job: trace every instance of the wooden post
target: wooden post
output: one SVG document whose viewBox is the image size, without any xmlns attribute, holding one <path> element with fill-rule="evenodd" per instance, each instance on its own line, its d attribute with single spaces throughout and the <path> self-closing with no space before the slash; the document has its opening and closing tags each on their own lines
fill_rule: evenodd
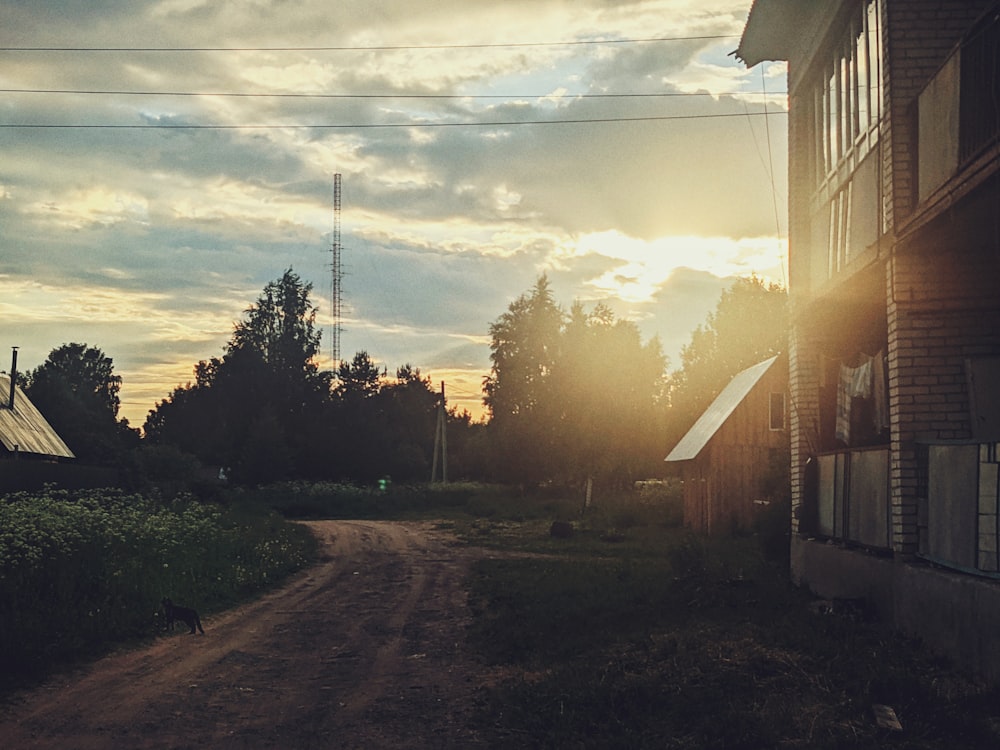
<svg viewBox="0 0 1000 750">
<path fill-rule="evenodd" d="M 440 455 L 441 469 L 441 483 L 447 483 L 447 446 L 446 421 L 445 382 L 441 381 L 441 398 L 436 427 L 432 462 L 431 483 L 435 482 L 437 477 L 437 469 Z"/>
<path fill-rule="evenodd" d="M 442 379 L 441 384 L 441 404 L 439 414 L 439 420 L 441 436 L 442 472 L 442 483 L 446 484 L 448 480 L 447 473 L 447 432 L 446 428 L 447 420 L 445 388 L 445 383 Z"/>
</svg>

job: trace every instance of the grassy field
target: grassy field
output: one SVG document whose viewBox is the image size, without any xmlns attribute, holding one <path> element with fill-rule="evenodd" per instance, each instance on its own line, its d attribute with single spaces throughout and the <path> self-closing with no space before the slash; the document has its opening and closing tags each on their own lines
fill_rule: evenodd
<svg viewBox="0 0 1000 750">
<path fill-rule="evenodd" d="M 534 554 L 529 557 L 480 561 L 474 571 L 471 602 L 476 616 L 471 641 L 502 678 L 486 691 L 482 722 L 499 747 L 697 748 L 907 748 L 1000 748 L 1000 692 L 959 674 L 915 642 L 870 621 L 862 607 L 825 614 L 807 593 L 790 586 L 786 564 L 765 557 L 757 536 L 707 540 L 683 531 L 670 511 L 633 500 L 597 507 L 575 521 L 576 530 L 571 539 L 552 539 L 548 532 L 552 518 L 530 518 L 521 513 L 443 522 L 470 543 Z M 891 706 L 902 725 L 901 731 L 878 726 L 875 705 Z"/>
<path fill-rule="evenodd" d="M 334 485 L 285 484 L 227 498 L 227 506 L 208 506 L 186 501 L 167 504 L 119 494 L 11 496 L 0 502 L 0 657 L 6 670 L 98 649 L 108 642 L 150 632 L 159 596 L 167 592 L 211 611 L 270 584 L 311 559 L 311 537 L 266 509 L 291 517 L 433 519 L 471 545 L 492 547 L 512 553 L 475 564 L 470 583 L 473 621 L 468 638 L 495 677 L 482 691 L 481 729 L 495 747 L 608 748 L 1000 748 L 1000 691 L 962 675 L 915 642 L 870 621 L 862 608 L 824 614 L 809 595 L 789 584 L 782 512 L 752 535 L 706 540 L 681 529 L 676 487 L 654 496 L 598 496 L 585 513 L 578 496 L 554 489 L 524 495 L 504 488 L 469 485 L 369 488 Z M 903 729 L 881 728 L 874 706 L 891 706 Z M 555 520 L 573 522 L 570 538 L 553 538 L 548 531 Z"/>
<path fill-rule="evenodd" d="M 289 516 L 349 518 L 434 519 L 471 545 L 492 547 L 517 554 L 479 562 L 473 570 L 470 602 L 475 616 L 469 639 L 496 676 L 482 692 L 482 729 L 496 747 L 607 748 L 1000 748 L 1000 690 L 961 674 L 917 642 L 893 632 L 867 617 L 863 607 L 825 612 L 809 594 L 790 585 L 787 558 L 787 509 L 778 509 L 750 535 L 707 540 L 683 530 L 677 488 L 667 485 L 659 495 L 599 495 L 584 513 L 580 496 L 553 488 L 526 494 L 504 488 L 469 485 L 370 488 L 326 485 L 280 485 L 255 493 L 252 501 L 268 504 Z M 902 729 L 885 728 L 876 719 L 876 706 L 890 706 Z M 555 520 L 573 522 L 571 538 L 553 538 L 548 531 Z"/>
</svg>

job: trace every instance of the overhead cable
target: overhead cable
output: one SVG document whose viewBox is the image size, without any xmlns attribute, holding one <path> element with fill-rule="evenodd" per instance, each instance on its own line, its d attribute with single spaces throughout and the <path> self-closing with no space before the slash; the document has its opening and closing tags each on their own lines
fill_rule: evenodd
<svg viewBox="0 0 1000 750">
<path fill-rule="evenodd" d="M 304 52 L 345 51 L 392 51 L 462 49 L 481 49 L 605 45 L 641 44 L 686 41 L 704 41 L 730 39 L 738 39 L 740 35 L 696 35 L 690 36 L 552 41 L 498 43 L 437 44 L 413 45 L 299 46 L 249 47 L 69 47 L 47 46 L 10 46 L 0 47 L 0 52 L 154 52 L 158 53 L 181 52 Z"/>
<path fill-rule="evenodd" d="M 330 123 L 308 124 L 295 123 L 283 124 L 242 124 L 218 125 L 163 123 L 132 124 L 34 123 L 0 123 L 0 129 L 99 129 L 132 130 L 255 130 L 310 129 L 340 130 L 361 129 L 474 127 L 507 127 L 545 125 L 567 125 L 664 121 L 719 119 L 749 116 L 741 113 L 735 114 L 671 115 L 659 116 L 592 118 L 539 120 L 463 122 L 433 122 L 334 124 Z M 787 115 L 786 111 L 750 113 L 756 117 Z"/>
<path fill-rule="evenodd" d="M 577 99 L 656 98 L 722 96 L 777 95 L 783 92 L 741 91 L 715 92 L 608 93 L 568 93 L 526 94 L 461 94 L 353 93 L 243 92 L 207 92 L 67 89 L 26 89 L 0 88 L 0 93 L 30 94 L 151 96 L 186 97 L 235 97 L 258 98 L 307 98 L 330 99 L 452 99 L 456 100 L 473 99 L 497 100 L 538 99 L 556 98 Z"/>
</svg>

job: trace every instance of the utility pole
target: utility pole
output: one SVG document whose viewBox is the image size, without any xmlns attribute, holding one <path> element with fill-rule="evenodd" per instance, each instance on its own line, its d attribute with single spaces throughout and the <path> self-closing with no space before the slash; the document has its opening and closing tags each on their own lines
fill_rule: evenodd
<svg viewBox="0 0 1000 750">
<path fill-rule="evenodd" d="M 441 480 L 442 484 L 447 484 L 447 444 L 446 423 L 447 419 L 445 389 L 445 382 L 441 380 L 441 393 L 435 437 L 431 478 L 432 483 L 436 481 L 439 458 L 441 459 Z"/>
<path fill-rule="evenodd" d="M 333 209 L 333 233 L 331 245 L 332 261 L 331 260 L 332 274 L 331 287 L 332 317 L 333 321 L 332 326 L 331 347 L 332 367 L 334 374 L 338 372 L 341 359 L 341 350 L 340 345 L 342 325 L 342 282 L 343 274 L 341 264 L 342 260 L 341 231 L 341 174 L 337 172 L 334 176 Z"/>
</svg>

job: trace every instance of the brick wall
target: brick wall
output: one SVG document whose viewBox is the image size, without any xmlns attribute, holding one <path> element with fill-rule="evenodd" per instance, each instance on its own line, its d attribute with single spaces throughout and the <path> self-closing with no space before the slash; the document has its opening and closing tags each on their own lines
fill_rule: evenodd
<svg viewBox="0 0 1000 750">
<path fill-rule="evenodd" d="M 886 62 L 883 78 L 889 108 L 885 127 L 882 132 L 885 148 L 883 155 L 883 185 L 886 228 L 892 228 L 910 214 L 915 204 L 916 190 L 916 131 L 914 124 L 916 99 L 973 22 L 993 4 L 995 0 L 883 0 L 883 40 Z"/>
<path fill-rule="evenodd" d="M 789 368 L 789 388 L 791 396 L 789 415 L 789 429 L 791 441 L 791 465 L 792 533 L 799 534 L 805 493 L 805 474 L 807 458 L 814 453 L 817 440 L 819 415 L 817 366 L 819 357 L 816 347 L 797 332 L 790 337 Z"/>
<path fill-rule="evenodd" d="M 789 223 L 789 301 L 793 320 L 799 317 L 798 312 L 807 306 L 810 296 L 810 245 L 809 208 L 813 179 L 809 171 L 810 152 L 814 149 L 814 128 L 808 104 L 803 106 L 797 91 L 792 90 L 791 83 L 796 77 L 795 62 L 790 60 L 788 78 L 791 95 L 788 139 L 789 157 L 789 185 L 802 187 L 790 190 L 788 211 Z M 815 346 L 810 345 L 808 337 L 795 328 L 789 338 L 789 429 L 791 460 L 790 471 L 792 512 L 791 527 L 793 535 L 799 533 L 804 493 L 805 460 L 814 451 L 810 449 L 810 432 L 818 422 L 818 399 L 816 385 L 816 364 L 818 357 Z M 811 88 L 807 85 L 802 89 L 806 96 L 811 96 Z"/>
<path fill-rule="evenodd" d="M 969 254 L 957 263 L 955 249 L 939 236 L 934 240 L 892 250 L 886 277 L 886 291 L 892 444 L 890 472 L 894 548 L 905 555 L 917 551 L 917 439 L 958 439 L 970 436 L 969 408 L 964 359 L 1000 344 L 996 315 L 983 315 L 983 310 L 995 305 L 996 253 Z M 882 78 L 887 104 L 881 132 L 882 229 L 892 241 L 893 229 L 913 212 L 916 189 L 915 101 L 969 27 L 995 0 L 882 0 L 882 31 L 885 59 Z M 790 292 L 793 309 L 821 308 L 826 304 L 809 285 L 810 236 L 809 211 L 812 182 L 808 173 L 809 155 L 815 137 L 808 104 L 797 97 L 799 91 L 810 92 L 809 81 L 801 79 L 792 93 L 789 139 Z M 821 332 L 799 322 L 790 346 L 790 366 L 793 508 L 802 505 L 805 459 L 815 448 L 814 432 L 819 416 L 818 371 Z M 793 513 L 793 530 L 798 531 L 799 516 Z M 789 61 L 790 76 L 797 61 Z"/>
<path fill-rule="evenodd" d="M 944 226 L 897 246 L 890 264 L 889 325 L 889 389 L 894 452 L 890 472 L 894 514 L 892 522 L 899 552 L 916 552 L 917 476 L 917 447 L 920 440 L 963 440 L 973 437 L 965 358 L 1000 354 L 1000 305 L 997 298 L 996 281 L 1000 276 L 1000 256 L 997 249 L 962 236 L 963 218 L 961 212 L 940 220 Z"/>
</svg>

